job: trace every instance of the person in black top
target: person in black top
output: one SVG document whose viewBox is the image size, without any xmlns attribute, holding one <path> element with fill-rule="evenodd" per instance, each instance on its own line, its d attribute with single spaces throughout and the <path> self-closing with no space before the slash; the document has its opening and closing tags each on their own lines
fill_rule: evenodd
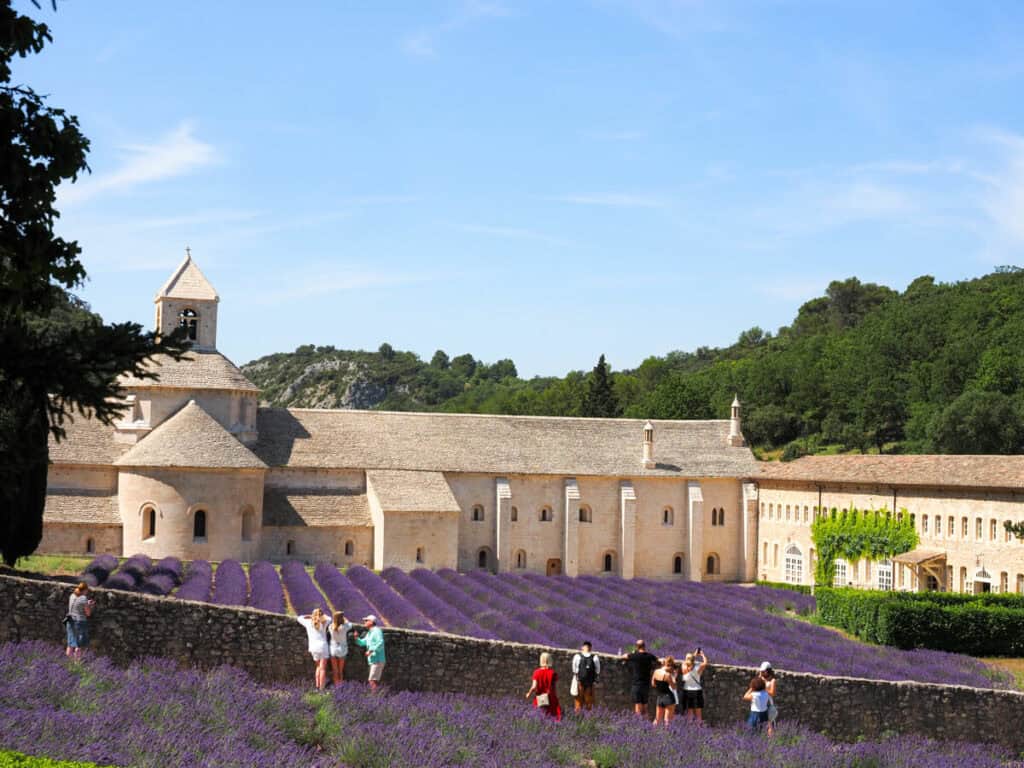
<svg viewBox="0 0 1024 768">
<path fill-rule="evenodd" d="M 635 652 L 624 656 L 631 674 L 631 692 L 635 714 L 639 716 L 646 716 L 650 690 L 652 673 L 660 664 L 659 659 L 646 651 L 644 639 L 637 639 Z"/>
</svg>

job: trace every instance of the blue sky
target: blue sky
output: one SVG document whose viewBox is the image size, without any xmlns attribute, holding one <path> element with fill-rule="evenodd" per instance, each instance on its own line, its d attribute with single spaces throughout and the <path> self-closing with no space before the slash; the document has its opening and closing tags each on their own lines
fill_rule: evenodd
<svg viewBox="0 0 1024 768">
<path fill-rule="evenodd" d="M 384 341 L 428 358 L 437 347 L 490 361 L 511 356 L 524 376 L 590 368 L 602 352 L 617 370 L 670 350 L 728 344 L 753 324 L 773 331 L 834 279 L 852 276 L 901 288 L 922 273 L 955 281 L 1024 261 L 1024 9 L 1020 2 L 702 2 L 690 0 L 323 2 L 60 2 L 57 12 L 17 0 L 15 6 L 52 26 L 54 45 L 17 66 L 14 75 L 78 116 L 92 141 L 91 174 L 60 193 L 61 234 L 80 240 L 90 280 L 80 293 L 106 318 L 152 324 L 154 292 L 182 257 L 186 244 L 221 296 L 219 347 L 238 363 L 308 343 L 375 350 Z"/>
</svg>

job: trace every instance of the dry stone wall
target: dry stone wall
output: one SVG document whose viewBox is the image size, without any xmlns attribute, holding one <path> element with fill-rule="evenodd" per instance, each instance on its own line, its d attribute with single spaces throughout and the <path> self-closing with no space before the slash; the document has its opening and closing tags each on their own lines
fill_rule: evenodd
<svg viewBox="0 0 1024 768">
<path fill-rule="evenodd" d="M 306 652 L 306 632 L 293 619 L 252 609 L 238 609 L 102 589 L 94 590 L 97 606 L 91 621 L 92 649 L 124 664 L 138 657 L 155 655 L 203 668 L 232 663 L 262 681 L 312 680 L 312 664 Z M 916 683 L 896 683 L 782 672 L 778 682 L 780 716 L 842 741 L 897 732 L 940 738 L 992 742 L 1022 751 L 1024 747 L 1024 693 Z M 563 706 L 572 706 L 568 691 L 572 651 L 403 630 L 385 630 L 387 658 L 383 682 L 397 689 L 496 695 L 523 698 L 542 650 L 553 652 Z M 0 575 L 0 641 L 41 640 L 63 642 L 62 619 L 72 586 L 65 583 Z M 747 711 L 741 697 L 755 670 L 728 666 L 712 666 L 705 677 L 707 720 L 714 725 L 740 722 Z M 599 705 L 620 710 L 631 709 L 628 672 L 622 660 L 602 656 L 603 672 L 597 694 Z M 365 679 L 366 665 L 360 653 L 353 653 L 346 668 L 346 679 Z"/>
</svg>

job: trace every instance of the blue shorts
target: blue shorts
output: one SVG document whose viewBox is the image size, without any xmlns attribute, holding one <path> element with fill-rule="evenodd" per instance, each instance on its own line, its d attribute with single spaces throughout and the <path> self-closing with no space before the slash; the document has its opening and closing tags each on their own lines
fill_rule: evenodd
<svg viewBox="0 0 1024 768">
<path fill-rule="evenodd" d="M 67 646 L 71 648 L 83 648 L 87 647 L 89 643 L 88 622 L 84 620 L 72 620 L 66 624 L 67 636 Z"/>
<path fill-rule="evenodd" d="M 751 711 L 746 721 L 748 726 L 752 730 L 760 730 L 768 721 L 768 710 L 760 712 Z"/>
</svg>

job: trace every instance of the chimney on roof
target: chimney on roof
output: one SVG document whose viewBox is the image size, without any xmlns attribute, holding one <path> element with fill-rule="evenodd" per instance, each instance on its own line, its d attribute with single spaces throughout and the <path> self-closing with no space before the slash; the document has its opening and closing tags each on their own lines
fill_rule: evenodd
<svg viewBox="0 0 1024 768">
<path fill-rule="evenodd" d="M 728 441 L 729 445 L 733 447 L 741 447 L 746 445 L 741 430 L 741 406 L 737 395 L 735 395 L 731 408 L 730 427 Z"/>
<path fill-rule="evenodd" d="M 643 467 L 646 469 L 654 469 L 656 465 L 653 456 L 654 427 L 649 420 L 644 424 L 643 431 Z"/>
</svg>

